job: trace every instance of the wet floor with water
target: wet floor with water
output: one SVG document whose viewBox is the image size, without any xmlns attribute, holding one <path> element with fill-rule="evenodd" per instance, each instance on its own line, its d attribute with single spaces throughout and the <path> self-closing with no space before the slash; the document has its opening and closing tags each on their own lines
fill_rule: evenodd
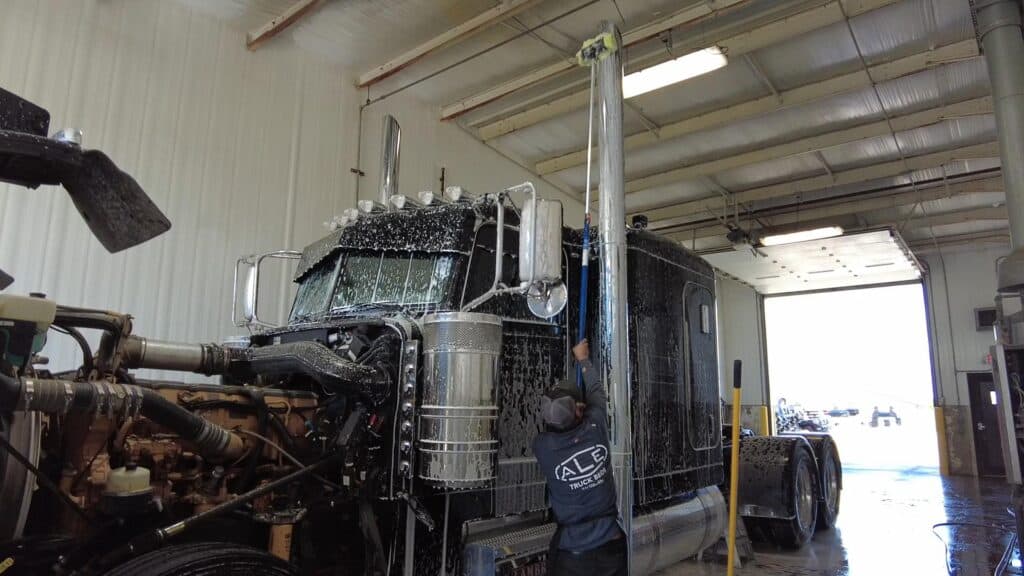
<svg viewBox="0 0 1024 576">
<path fill-rule="evenodd" d="M 944 575 L 971 576 L 994 575 L 1013 536 L 1013 519 L 1008 511 L 1011 489 L 1002 481 L 959 477 L 943 478 L 933 469 L 919 469 L 906 471 L 845 469 L 839 520 L 835 529 L 816 534 L 812 542 L 799 551 L 784 551 L 757 543 L 754 560 L 736 571 L 737 575 L 833 576 Z M 706 562 L 687 561 L 662 572 L 664 576 L 725 575 L 725 565 Z M 1020 558 L 1014 545 L 1003 575 L 1022 575 Z"/>
</svg>

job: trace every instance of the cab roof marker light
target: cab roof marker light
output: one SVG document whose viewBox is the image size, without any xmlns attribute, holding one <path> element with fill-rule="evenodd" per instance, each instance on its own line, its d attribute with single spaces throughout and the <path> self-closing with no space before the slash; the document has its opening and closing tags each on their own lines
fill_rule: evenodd
<svg viewBox="0 0 1024 576">
<path fill-rule="evenodd" d="M 392 208 L 399 211 L 407 209 L 412 209 L 422 207 L 419 203 L 415 201 L 411 198 L 403 194 L 396 194 L 389 197 L 389 203 Z"/>
<path fill-rule="evenodd" d="M 324 225 L 328 230 L 332 232 L 337 230 L 347 225 L 349 221 L 349 217 L 343 214 L 332 217 L 332 219 L 324 223 Z"/>
<path fill-rule="evenodd" d="M 364 214 L 372 214 L 386 211 L 384 206 L 371 200 L 361 200 L 357 202 L 358 210 Z"/>
<path fill-rule="evenodd" d="M 445 203 L 445 199 L 442 197 L 429 190 L 424 190 L 417 193 L 418 201 L 424 206 L 429 206 L 436 203 Z"/>
<path fill-rule="evenodd" d="M 843 235 L 844 231 L 842 227 L 836 226 L 825 227 L 782 234 L 769 235 L 761 238 L 761 246 L 775 246 L 794 243 L 835 237 Z"/>
<path fill-rule="evenodd" d="M 444 197 L 449 201 L 454 203 L 461 202 L 471 202 L 475 197 L 461 186 L 448 186 L 444 192 Z"/>
<path fill-rule="evenodd" d="M 720 47 L 712 46 L 629 74 L 624 77 L 622 86 L 623 98 L 627 99 L 640 95 L 705 74 L 728 65 L 728 58 Z"/>
</svg>

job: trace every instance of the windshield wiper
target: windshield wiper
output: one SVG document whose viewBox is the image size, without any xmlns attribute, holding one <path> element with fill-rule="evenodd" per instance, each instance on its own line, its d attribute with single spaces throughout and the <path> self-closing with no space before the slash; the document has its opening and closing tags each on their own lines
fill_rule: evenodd
<svg viewBox="0 0 1024 576">
<path fill-rule="evenodd" d="M 391 301 L 384 301 L 382 302 L 370 302 L 355 304 L 334 308 L 332 308 L 330 312 L 335 313 L 343 313 L 356 312 L 375 309 L 378 308 L 403 308 L 406 306 L 404 303 Z"/>
</svg>

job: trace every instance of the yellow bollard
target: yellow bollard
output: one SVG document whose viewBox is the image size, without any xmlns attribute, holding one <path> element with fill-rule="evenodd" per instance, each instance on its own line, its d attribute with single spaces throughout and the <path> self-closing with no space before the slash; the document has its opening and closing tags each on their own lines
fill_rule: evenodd
<svg viewBox="0 0 1024 576">
<path fill-rule="evenodd" d="M 738 508 L 739 454 L 740 423 L 741 405 L 741 381 L 742 361 L 737 359 L 734 364 L 732 412 L 731 465 L 729 503 L 729 517 L 727 541 L 728 547 L 728 559 L 727 576 L 733 576 L 735 572 L 736 556 L 736 539 Z"/>
</svg>

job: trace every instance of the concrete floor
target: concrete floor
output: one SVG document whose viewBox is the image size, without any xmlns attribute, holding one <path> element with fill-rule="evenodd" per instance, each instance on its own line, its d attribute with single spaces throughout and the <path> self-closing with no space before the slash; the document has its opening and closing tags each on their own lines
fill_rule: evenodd
<svg viewBox="0 0 1024 576">
<path fill-rule="evenodd" d="M 797 552 L 782 551 L 761 545 L 755 546 L 755 560 L 737 571 L 737 575 L 834 576 L 934 575 L 955 574 L 959 576 L 992 575 L 1011 537 L 1013 521 L 1007 510 L 1011 491 L 1004 482 L 969 478 L 941 478 L 934 470 L 856 470 L 846 469 L 837 529 L 818 533 L 810 544 Z M 661 573 L 666 576 L 716 576 L 725 574 L 725 565 L 688 561 Z M 1015 552 L 1006 574 L 1022 574 L 1019 556 Z M 976 526 L 932 527 L 943 522 L 972 523 Z"/>
</svg>

